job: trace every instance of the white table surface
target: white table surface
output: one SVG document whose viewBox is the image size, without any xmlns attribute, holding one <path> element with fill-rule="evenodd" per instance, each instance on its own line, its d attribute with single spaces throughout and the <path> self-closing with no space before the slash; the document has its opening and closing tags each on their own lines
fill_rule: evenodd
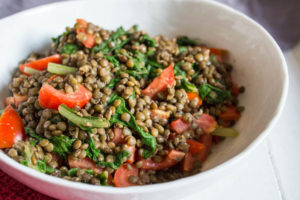
<svg viewBox="0 0 300 200">
<path fill-rule="evenodd" d="M 288 65 L 290 84 L 288 97 L 285 108 L 277 124 L 272 130 L 269 136 L 252 152 L 240 162 L 232 166 L 232 170 L 216 183 L 186 198 L 186 200 L 264 200 L 300 200 L 300 130 L 297 130 L 300 126 L 300 43 L 292 50 L 284 54 Z"/>
</svg>

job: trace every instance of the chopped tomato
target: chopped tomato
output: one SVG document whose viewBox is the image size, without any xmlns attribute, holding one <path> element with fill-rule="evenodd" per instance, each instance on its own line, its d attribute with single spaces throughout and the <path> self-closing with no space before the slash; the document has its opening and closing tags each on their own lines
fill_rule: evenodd
<svg viewBox="0 0 300 200">
<path fill-rule="evenodd" d="M 201 143 L 194 140 L 187 139 L 189 140 L 185 141 L 189 144 L 189 152 L 193 154 L 197 154 L 203 151 L 205 148 L 204 144 Z"/>
<path fill-rule="evenodd" d="M 116 144 L 116 145 L 124 141 L 124 138 L 122 132 L 123 132 L 122 129 L 118 128 L 114 128 L 113 130 L 114 134 L 114 138 L 110 141 L 113 142 Z"/>
<path fill-rule="evenodd" d="M 171 150 L 163 159 L 161 162 L 155 162 L 154 160 L 150 159 L 142 159 L 142 164 L 143 162 L 141 169 L 146 170 L 161 170 L 169 168 L 175 165 L 183 159 L 185 155 L 183 152 L 175 150 Z"/>
<path fill-rule="evenodd" d="M 124 149 L 128 151 L 129 151 L 130 155 L 127 161 L 128 163 L 132 164 L 135 160 L 135 155 L 136 147 L 134 146 L 128 146 L 128 147 Z"/>
<path fill-rule="evenodd" d="M 9 148 L 13 146 L 16 142 L 20 140 L 24 140 L 26 136 L 22 120 L 16 111 L 12 106 L 8 105 L 3 112 L 0 118 L 0 148 Z"/>
<path fill-rule="evenodd" d="M 151 119 L 155 117 L 164 118 L 164 119 L 168 119 L 170 114 L 168 114 L 170 113 L 159 109 L 153 109 L 155 110 L 151 110 L 151 114 L 150 115 Z"/>
<path fill-rule="evenodd" d="M 132 176 L 138 176 L 139 171 L 135 166 L 128 164 L 124 164 L 119 168 L 117 169 L 114 175 L 113 181 L 115 186 L 118 187 L 123 187 L 134 186 L 137 184 L 134 184 L 129 181 L 129 177 Z M 129 165 L 131 166 L 128 166 Z"/>
<path fill-rule="evenodd" d="M 196 159 L 202 162 L 203 163 L 206 159 L 209 153 L 210 153 L 212 141 L 212 135 L 210 134 L 202 134 L 200 137 L 199 141 L 205 146 L 204 150 L 200 152 L 200 153 L 196 155 Z"/>
<path fill-rule="evenodd" d="M 228 120 L 219 120 L 219 125 L 222 127 L 226 127 L 224 128 L 229 127 L 230 127 L 232 123 L 232 121 Z"/>
<path fill-rule="evenodd" d="M 182 132 L 186 131 L 190 128 L 190 124 L 184 121 L 183 118 L 180 118 L 171 122 L 171 126 L 172 130 L 179 134 L 184 133 Z"/>
<path fill-rule="evenodd" d="M 215 119 L 211 116 L 210 115 L 203 113 L 205 114 L 202 114 L 200 118 L 196 119 L 195 122 L 205 133 L 210 133 L 214 131 L 217 125 L 217 123 Z"/>
<path fill-rule="evenodd" d="M 30 76 L 30 74 L 25 73 L 24 68 L 25 70 L 25 67 L 33 68 L 33 69 L 41 71 L 45 70 L 50 62 L 53 63 L 61 64 L 62 62 L 61 55 L 57 54 L 47 57 L 31 62 L 23 64 L 19 66 L 19 70 L 24 74 L 28 76 Z"/>
<path fill-rule="evenodd" d="M 41 106 L 41 107 L 51 109 L 58 109 L 58 105 L 64 104 L 69 107 L 72 108 L 76 106 L 82 107 L 91 99 L 92 95 L 92 93 L 83 86 L 81 84 L 79 90 L 74 92 L 70 94 L 65 93 L 62 91 L 57 90 L 49 84 L 44 84 L 40 90 L 39 95 L 39 102 Z"/>
<path fill-rule="evenodd" d="M 198 100 L 197 101 L 197 108 L 198 108 L 202 105 L 202 101 L 198 94 L 195 92 L 188 92 L 186 93 L 188 98 L 190 101 L 194 99 Z"/>
<path fill-rule="evenodd" d="M 217 144 L 221 142 L 222 141 L 222 137 L 214 135 L 213 134 L 212 139 L 215 145 L 216 144 Z"/>
<path fill-rule="evenodd" d="M 225 111 L 220 114 L 219 117 L 222 121 L 223 120 L 235 121 L 239 119 L 241 115 L 239 111 L 235 108 L 237 107 L 232 106 L 228 106 Z"/>
<path fill-rule="evenodd" d="M 239 95 L 239 88 L 237 84 L 233 82 L 232 83 L 231 91 L 232 95 L 237 96 Z"/>
<path fill-rule="evenodd" d="M 85 47 L 89 48 L 93 48 L 91 47 L 95 46 L 96 42 L 95 37 L 94 35 L 90 34 L 86 31 L 87 26 L 88 28 L 88 23 L 83 19 L 77 19 L 76 22 L 80 24 L 80 27 L 76 30 L 77 34 L 83 33 L 84 34 L 86 38 L 83 43 Z"/>
<path fill-rule="evenodd" d="M 4 101 L 5 106 L 7 106 L 11 104 L 13 104 L 17 106 L 22 102 L 27 100 L 28 98 L 28 96 L 27 95 L 23 95 L 15 94 L 14 92 L 13 97 L 6 97 Z"/>
<path fill-rule="evenodd" d="M 210 50 L 210 54 L 214 54 L 217 58 L 218 62 L 222 63 L 225 57 L 226 57 L 227 51 L 223 49 L 214 48 L 208 47 L 203 47 Z"/>
<path fill-rule="evenodd" d="M 151 98 L 155 98 L 158 92 L 164 92 L 167 88 L 169 86 L 174 86 L 175 82 L 174 72 L 172 64 L 162 71 L 162 73 L 158 76 L 150 83 L 146 89 L 142 90 L 142 94 L 145 96 L 150 96 Z"/>
<path fill-rule="evenodd" d="M 182 167 L 183 171 L 190 171 L 194 168 L 194 164 L 195 160 L 191 152 L 187 152 L 185 156 L 182 163 Z"/>
<path fill-rule="evenodd" d="M 95 162 L 89 158 L 86 157 L 82 159 L 76 159 L 75 157 L 75 160 L 72 156 L 68 156 L 68 163 L 71 169 L 72 168 L 89 169 L 95 170 L 93 171 L 98 174 L 102 173 L 103 169 L 97 166 Z"/>
</svg>

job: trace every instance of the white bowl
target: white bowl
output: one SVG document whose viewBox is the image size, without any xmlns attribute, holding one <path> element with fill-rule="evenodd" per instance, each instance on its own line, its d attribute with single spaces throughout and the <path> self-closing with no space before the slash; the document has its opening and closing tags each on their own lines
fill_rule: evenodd
<svg viewBox="0 0 300 200">
<path fill-rule="evenodd" d="M 239 137 L 226 140 L 215 148 L 203 168 L 204 172 L 190 177 L 161 184 L 124 188 L 104 187 L 72 182 L 42 174 L 19 164 L 0 152 L 0 168 L 16 179 L 40 192 L 59 199 L 104 199 L 108 200 L 117 199 L 177 199 L 199 190 L 205 186 L 218 180 L 229 167 L 250 152 L 265 137 L 276 122 L 283 108 L 288 88 L 288 76 L 286 64 L 280 48 L 268 33 L 259 25 L 244 15 L 228 7 L 213 1 L 186 0 L 182 1 L 160 1 L 150 0 L 146 1 L 134 0 L 107 0 L 95 1 L 74 1 L 51 4 L 25 11 L 0 21 L 0 62 L 0 88 L 2 100 L 8 93 L 7 86 L 13 71 L 17 66 L 18 62 L 23 59 L 32 51 L 37 51 L 50 43 L 50 38 L 59 34 L 64 31 L 64 27 L 73 25 L 76 18 L 82 18 L 109 29 L 114 29 L 121 25 L 127 28 L 134 24 L 139 24 L 141 28 L 148 31 L 151 35 L 162 34 L 172 37 L 181 34 L 200 38 L 210 46 L 228 49 L 234 66 L 233 77 L 236 82 L 246 87 L 246 93 L 240 96 L 240 105 L 245 105 L 246 109 L 235 128 L 241 133 Z"/>
</svg>

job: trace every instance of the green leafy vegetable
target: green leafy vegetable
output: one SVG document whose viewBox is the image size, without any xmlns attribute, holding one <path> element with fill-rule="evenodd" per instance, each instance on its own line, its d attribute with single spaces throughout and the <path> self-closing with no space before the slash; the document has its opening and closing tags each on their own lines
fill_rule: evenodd
<svg viewBox="0 0 300 200">
<path fill-rule="evenodd" d="M 92 116 L 87 116 L 89 117 L 83 116 L 81 116 L 77 115 L 76 111 L 67 107 L 66 105 L 62 104 L 58 107 L 58 109 L 59 113 L 70 121 L 74 124 L 79 127 L 83 130 L 89 131 L 93 128 L 106 128 L 110 126 L 109 122 L 105 119 Z"/>
<path fill-rule="evenodd" d="M 122 79 L 120 78 L 115 78 L 113 79 L 112 79 L 108 85 L 105 87 L 110 88 L 114 88 L 114 87 L 116 84 L 117 83 Z"/>
<path fill-rule="evenodd" d="M 40 171 L 40 172 L 49 174 L 53 173 L 56 169 L 52 168 L 51 167 L 47 165 L 45 161 L 38 160 L 37 163 L 38 171 Z"/>
<path fill-rule="evenodd" d="M 198 92 L 198 90 L 196 86 L 188 81 L 186 78 L 183 78 L 181 81 L 181 89 L 182 87 L 185 91 L 190 92 Z"/>
<path fill-rule="evenodd" d="M 54 44 L 55 44 L 55 48 L 57 48 L 59 46 L 61 37 L 66 36 L 70 33 L 67 31 L 62 34 L 57 36 L 56 38 L 54 37 L 51 38 Z"/>
<path fill-rule="evenodd" d="M 175 76 L 179 76 L 186 77 L 186 72 L 185 71 L 181 69 L 181 65 L 183 64 L 182 60 L 181 62 L 176 63 L 174 67 L 174 74 Z"/>
<path fill-rule="evenodd" d="M 226 90 L 222 90 L 222 89 L 215 87 L 209 84 L 202 84 L 198 89 L 201 99 L 205 100 L 204 99 L 206 96 L 209 103 L 213 103 L 216 104 L 220 103 L 226 99 L 230 98 L 231 96 L 230 92 Z"/>
<path fill-rule="evenodd" d="M 111 37 L 107 40 L 103 41 L 102 44 L 96 45 L 96 46 L 92 48 L 92 53 L 97 53 L 101 51 L 104 53 L 102 54 L 106 54 L 113 51 L 113 50 L 122 48 L 129 40 L 128 38 L 125 40 L 119 43 L 118 41 L 120 38 L 122 36 L 128 33 L 128 32 L 123 29 L 123 27 L 119 27 L 115 32 L 111 34 Z M 111 49 L 109 47 L 109 42 L 113 42 L 115 43 L 115 47 Z"/>
<path fill-rule="evenodd" d="M 97 178 L 101 180 L 100 181 L 101 185 L 105 186 L 106 184 L 107 186 L 108 174 L 107 172 L 102 172 L 102 173 L 97 175 Z"/>
<path fill-rule="evenodd" d="M 77 168 L 72 168 L 68 170 L 67 175 L 71 177 L 77 176 L 76 175 L 79 169 Z"/>
<path fill-rule="evenodd" d="M 75 74 L 77 70 L 76 68 L 67 66 L 65 65 L 53 63 L 48 63 L 47 70 L 47 71 L 51 73 L 60 75 Z"/>
<path fill-rule="evenodd" d="M 188 48 L 185 46 L 179 46 L 179 54 L 183 53 L 188 51 Z"/>
<path fill-rule="evenodd" d="M 177 37 L 177 44 L 183 46 L 196 46 L 201 44 L 201 41 L 198 39 L 192 39 L 186 36 L 179 36 L 181 37 Z"/>
<path fill-rule="evenodd" d="M 123 151 L 119 153 L 115 154 L 115 160 L 116 161 L 112 162 L 99 161 L 98 158 L 99 155 L 102 154 L 100 150 L 101 149 L 96 149 L 93 139 L 90 136 L 87 140 L 89 146 L 86 150 L 86 155 L 96 163 L 103 166 L 109 167 L 113 169 L 117 169 L 123 164 L 124 160 L 124 158 L 126 158 L 131 154 L 127 151 Z"/>
<path fill-rule="evenodd" d="M 60 49 L 60 53 L 63 54 L 74 54 L 78 51 L 79 47 L 75 44 L 69 43 L 67 44 L 66 44 Z"/>
<path fill-rule="evenodd" d="M 115 94 L 113 94 L 110 99 L 109 102 L 113 102 L 118 99 L 121 100 L 121 104 L 116 108 L 115 114 L 111 117 L 110 122 L 112 124 L 117 123 L 121 124 L 130 128 L 138 133 L 142 141 L 142 142 L 146 147 L 143 153 L 143 157 L 146 158 L 150 157 L 155 151 L 156 145 L 156 139 L 150 134 L 142 130 L 142 128 L 138 126 L 136 121 L 134 117 L 129 111 L 126 107 L 125 100 L 117 95 Z M 121 120 L 121 115 L 124 113 L 128 113 L 130 116 L 131 117 L 129 121 L 127 122 L 125 122 Z"/>
<path fill-rule="evenodd" d="M 146 44 L 147 46 L 154 47 L 156 46 L 156 44 L 155 40 L 151 38 L 151 37 L 147 35 L 143 35 L 141 38 L 141 42 Z"/>
<path fill-rule="evenodd" d="M 40 136 L 35 133 L 34 129 L 33 129 L 29 127 L 25 127 L 25 131 L 26 135 L 28 135 L 38 140 L 39 141 L 43 139 L 44 138 Z"/>
<path fill-rule="evenodd" d="M 61 157 L 65 158 L 71 153 L 72 149 L 73 142 L 77 139 L 74 138 L 70 139 L 70 138 L 64 135 L 59 135 L 61 136 L 55 136 L 50 139 L 50 140 L 54 147 L 53 152 L 58 153 Z"/>
</svg>

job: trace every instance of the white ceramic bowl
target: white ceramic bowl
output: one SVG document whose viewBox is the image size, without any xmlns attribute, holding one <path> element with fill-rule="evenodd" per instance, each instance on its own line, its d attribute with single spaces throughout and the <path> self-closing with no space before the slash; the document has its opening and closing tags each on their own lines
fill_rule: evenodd
<svg viewBox="0 0 300 200">
<path fill-rule="evenodd" d="M 162 34 L 172 37 L 181 34 L 200 38 L 210 46 L 228 49 L 234 65 L 233 77 L 236 82 L 246 87 L 246 93 L 240 96 L 240 105 L 245 105 L 246 109 L 235 128 L 241 133 L 239 137 L 226 140 L 215 148 L 203 168 L 204 172 L 194 176 L 162 184 L 124 188 L 104 187 L 72 182 L 42 174 L 19 164 L 0 152 L 0 168 L 11 176 L 32 188 L 47 195 L 61 199 L 104 199 L 108 200 L 119 199 L 125 200 L 130 199 L 177 199 L 198 190 L 220 178 L 233 163 L 239 160 L 252 150 L 257 144 L 261 142 L 273 126 L 282 110 L 287 95 L 288 83 L 287 67 L 280 48 L 268 33 L 259 25 L 244 15 L 228 7 L 213 1 L 185 0 L 170 1 L 112 0 L 95 1 L 74 1 L 52 4 L 25 11 L 0 21 L 0 75 L 0 93 L 2 100 L 8 93 L 7 86 L 13 71 L 17 66 L 18 62 L 24 58 L 32 51 L 37 51 L 50 43 L 50 38 L 59 34 L 64 31 L 64 27 L 73 25 L 76 18 L 83 18 L 108 29 L 114 29 L 121 25 L 127 28 L 134 24 L 139 24 L 141 28 L 147 30 L 151 35 Z"/>
</svg>

